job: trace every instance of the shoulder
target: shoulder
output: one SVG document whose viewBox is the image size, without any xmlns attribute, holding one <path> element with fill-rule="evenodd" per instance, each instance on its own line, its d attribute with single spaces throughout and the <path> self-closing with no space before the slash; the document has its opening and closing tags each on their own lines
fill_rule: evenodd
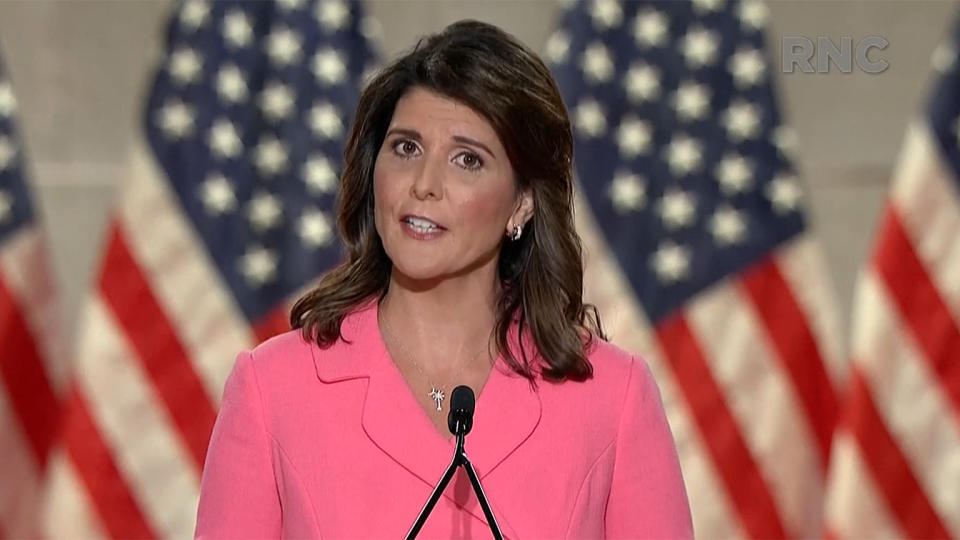
<svg viewBox="0 0 960 540">
<path fill-rule="evenodd" d="M 305 340 L 299 328 L 275 336 L 240 354 L 239 363 L 245 356 L 249 364 L 249 368 L 255 375 L 262 388 L 267 389 L 274 389 L 288 385 L 293 381 L 302 380 L 302 375 L 313 372 L 315 343 Z"/>
<path fill-rule="evenodd" d="M 282 362 L 291 357 L 305 356 L 312 359 L 312 351 L 314 344 L 304 339 L 302 332 L 298 329 L 294 329 L 267 339 L 249 351 L 254 363 L 261 367 L 266 368 Z"/>
<path fill-rule="evenodd" d="M 622 397 L 626 393 L 628 385 L 635 385 L 639 383 L 645 387 L 654 381 L 646 360 L 641 354 L 630 352 L 613 343 L 599 339 L 595 339 L 589 350 L 585 354 L 593 369 L 593 384 L 597 389 L 608 392 L 613 391 Z"/>
<path fill-rule="evenodd" d="M 585 356 L 592 366 L 593 377 L 581 382 L 569 380 L 558 384 L 540 383 L 541 395 L 545 407 L 555 407 L 571 418 L 580 418 L 592 425 L 591 430 L 605 434 L 604 439 L 609 440 L 614 437 L 621 414 L 638 388 L 643 395 L 655 391 L 656 387 L 646 361 L 641 354 L 630 352 L 610 342 L 595 339 Z"/>
<path fill-rule="evenodd" d="M 340 324 L 340 335 L 336 340 L 322 347 L 318 343 L 304 335 L 302 329 L 295 329 L 268 339 L 246 353 L 258 374 L 279 388 L 290 389 L 294 386 L 301 388 L 318 378 L 327 383 L 369 374 L 371 359 L 378 352 L 377 341 L 376 313 L 373 304 L 364 304 L 346 314 Z"/>
<path fill-rule="evenodd" d="M 293 353 L 309 353 L 312 342 L 305 340 L 301 329 L 293 329 L 269 338 L 253 348 L 251 352 L 257 357 L 268 358 L 272 358 Z"/>
</svg>

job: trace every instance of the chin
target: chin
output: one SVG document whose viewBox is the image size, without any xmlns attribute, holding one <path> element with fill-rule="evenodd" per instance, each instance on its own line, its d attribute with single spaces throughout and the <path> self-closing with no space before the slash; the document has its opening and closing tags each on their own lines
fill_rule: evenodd
<svg viewBox="0 0 960 540">
<path fill-rule="evenodd" d="M 422 261 L 406 261 L 401 257 L 393 260 L 394 271 L 407 279 L 421 281 L 425 281 L 438 278 L 445 274 L 444 272 L 433 264 L 426 264 Z"/>
</svg>

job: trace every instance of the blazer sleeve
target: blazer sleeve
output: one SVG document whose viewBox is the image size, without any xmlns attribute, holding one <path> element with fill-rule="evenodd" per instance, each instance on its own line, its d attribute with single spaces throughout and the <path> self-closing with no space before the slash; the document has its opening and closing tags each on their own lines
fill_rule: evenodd
<svg viewBox="0 0 960 540">
<path fill-rule="evenodd" d="M 641 358 L 633 357 L 616 441 L 613 475 L 605 516 L 606 538 L 693 538 L 693 531 L 691 516 L 676 449 L 663 407 L 659 390 L 645 361 Z"/>
<path fill-rule="evenodd" d="M 195 534 L 196 539 L 231 538 L 279 538 L 281 531 L 281 516 L 279 494 L 272 464 L 271 439 L 266 427 L 259 385 L 253 363 L 252 353 L 244 352 L 239 355 L 225 385 L 220 409 L 213 430 L 202 475 Z"/>
</svg>

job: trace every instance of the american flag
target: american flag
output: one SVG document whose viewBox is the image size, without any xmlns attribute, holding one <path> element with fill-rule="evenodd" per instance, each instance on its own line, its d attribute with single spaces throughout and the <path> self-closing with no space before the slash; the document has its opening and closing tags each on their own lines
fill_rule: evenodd
<svg viewBox="0 0 960 540">
<path fill-rule="evenodd" d="M 830 473 L 827 522 L 829 535 L 838 538 L 960 538 L 960 71 L 957 58 L 960 30 L 958 26 L 948 43 L 938 48 L 933 60 L 938 73 L 928 105 L 908 129 L 871 254 L 858 280 L 852 329 L 850 382 L 834 444 L 835 450 Z"/>
<path fill-rule="evenodd" d="M 194 531 L 200 475 L 224 382 L 237 352 L 287 328 L 288 307 L 317 275 L 342 260 L 332 210 L 344 142 L 363 73 L 372 57 L 359 4 L 340 1 L 279 0 L 274 2 L 188 0 L 178 5 L 167 29 L 166 54 L 151 87 L 143 120 L 144 138 L 132 160 L 130 176 L 107 234 L 100 271 L 83 316 L 73 388 L 68 398 L 64 448 L 54 465 L 52 492 L 47 510 L 47 534 L 53 538 L 188 538 Z"/>
<path fill-rule="evenodd" d="M 712 538 L 814 537 L 820 534 L 824 484 L 836 411 L 835 386 L 841 375 L 842 348 L 827 275 L 804 215 L 803 193 L 790 155 L 791 136 L 781 121 L 763 34 L 768 13 L 760 0 L 674 2 L 590 0 L 569 7 L 545 49 L 570 110 L 575 132 L 575 162 L 580 184 L 578 225 L 586 250 L 585 300 L 597 304 L 615 343 L 646 355 L 655 371 L 678 447 L 697 534 Z"/>
<path fill-rule="evenodd" d="M 21 537 L 35 534 L 38 530 L 43 485 L 51 449 L 55 442 L 60 417 L 59 402 L 61 383 L 65 378 L 62 352 L 59 348 L 59 328 L 53 278 L 49 272 L 45 239 L 25 176 L 25 156 L 14 123 L 17 105 L 11 83 L 6 77 L 4 66 L 0 62 L 0 457 L 0 537 Z"/>
</svg>

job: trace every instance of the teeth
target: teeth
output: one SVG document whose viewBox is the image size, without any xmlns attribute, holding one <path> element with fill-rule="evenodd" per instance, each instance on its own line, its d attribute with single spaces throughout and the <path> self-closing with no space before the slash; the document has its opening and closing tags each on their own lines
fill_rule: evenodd
<svg viewBox="0 0 960 540">
<path fill-rule="evenodd" d="M 432 230 L 438 227 L 430 221 L 411 217 L 406 219 L 406 221 L 418 229 L 425 230 Z"/>
</svg>

